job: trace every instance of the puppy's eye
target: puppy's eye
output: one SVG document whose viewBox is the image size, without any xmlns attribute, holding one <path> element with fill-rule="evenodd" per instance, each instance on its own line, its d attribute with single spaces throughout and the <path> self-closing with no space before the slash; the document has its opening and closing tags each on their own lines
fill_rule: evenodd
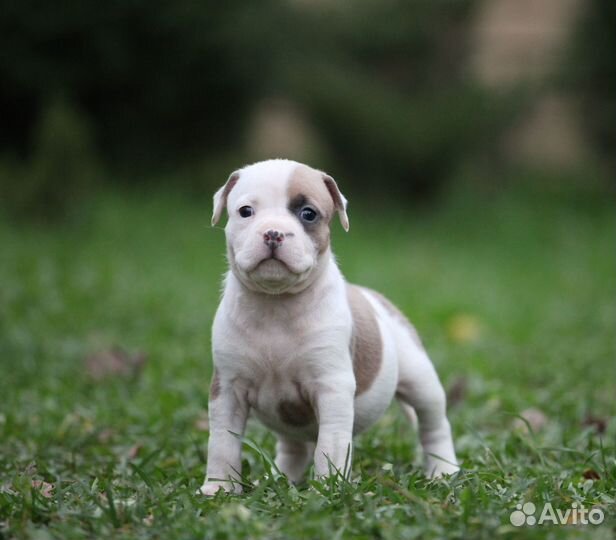
<svg viewBox="0 0 616 540">
<path fill-rule="evenodd" d="M 310 207 L 306 206 L 306 207 L 302 208 L 300 212 L 300 217 L 303 221 L 311 223 L 317 220 L 318 215 L 316 211 L 316 210 Z"/>
<path fill-rule="evenodd" d="M 251 217 L 255 213 L 254 209 L 250 206 L 243 206 L 241 207 L 240 207 L 238 212 L 242 218 L 246 218 Z"/>
</svg>

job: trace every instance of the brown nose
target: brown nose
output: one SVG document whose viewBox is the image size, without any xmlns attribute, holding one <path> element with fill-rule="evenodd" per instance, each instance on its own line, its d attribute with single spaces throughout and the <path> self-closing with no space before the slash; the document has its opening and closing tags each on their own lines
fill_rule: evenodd
<svg viewBox="0 0 616 540">
<path fill-rule="evenodd" d="M 278 231 L 269 229 L 263 236 L 264 242 L 272 251 L 278 248 L 282 243 L 284 239 L 284 234 Z"/>
</svg>

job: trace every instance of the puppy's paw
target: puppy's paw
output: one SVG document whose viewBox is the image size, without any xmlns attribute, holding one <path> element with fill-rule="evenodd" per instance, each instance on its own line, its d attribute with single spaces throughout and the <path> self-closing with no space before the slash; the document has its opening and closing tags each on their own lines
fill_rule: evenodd
<svg viewBox="0 0 616 540">
<path fill-rule="evenodd" d="M 226 492 L 235 493 L 241 493 L 241 486 L 235 485 L 230 482 L 206 481 L 196 492 L 197 495 L 210 496 L 214 496 L 220 489 Z"/>
<path fill-rule="evenodd" d="M 435 478 L 439 478 L 445 475 L 450 475 L 454 474 L 460 470 L 460 468 L 457 464 L 435 459 L 431 459 L 425 466 L 425 471 L 427 476 L 432 479 Z"/>
</svg>

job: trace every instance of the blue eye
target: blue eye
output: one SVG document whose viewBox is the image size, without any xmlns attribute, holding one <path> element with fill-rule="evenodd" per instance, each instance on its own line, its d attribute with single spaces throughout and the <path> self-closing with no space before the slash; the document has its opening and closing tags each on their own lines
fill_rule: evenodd
<svg viewBox="0 0 616 540">
<path fill-rule="evenodd" d="M 318 216 L 317 212 L 313 208 L 306 206 L 300 211 L 300 218 L 304 221 L 310 223 L 314 222 L 317 218 Z"/>
<path fill-rule="evenodd" d="M 250 206 L 243 206 L 241 207 L 240 207 L 238 212 L 242 218 L 246 218 L 251 217 L 255 213 L 253 208 Z"/>
</svg>

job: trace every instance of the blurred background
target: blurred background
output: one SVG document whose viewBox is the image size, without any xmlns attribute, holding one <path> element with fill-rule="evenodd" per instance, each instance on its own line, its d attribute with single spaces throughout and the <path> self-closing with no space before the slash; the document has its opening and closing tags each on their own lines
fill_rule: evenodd
<svg viewBox="0 0 616 540">
<path fill-rule="evenodd" d="M 122 185 L 145 191 L 157 185 L 195 195 L 209 195 L 237 166 L 270 157 L 286 157 L 304 161 L 332 173 L 354 200 L 394 199 L 413 205 L 431 203 L 462 181 L 481 189 L 497 189 L 510 182 L 543 182 L 550 190 L 566 186 L 598 190 L 613 182 L 616 134 L 616 6 L 609 0 L 474 0 L 404 1 L 266 0 L 259 2 L 177 1 L 173 2 L 6 2 L 0 14 L 0 195 L 3 207 L 14 216 L 46 220 L 67 217 L 102 189 Z"/>
</svg>

